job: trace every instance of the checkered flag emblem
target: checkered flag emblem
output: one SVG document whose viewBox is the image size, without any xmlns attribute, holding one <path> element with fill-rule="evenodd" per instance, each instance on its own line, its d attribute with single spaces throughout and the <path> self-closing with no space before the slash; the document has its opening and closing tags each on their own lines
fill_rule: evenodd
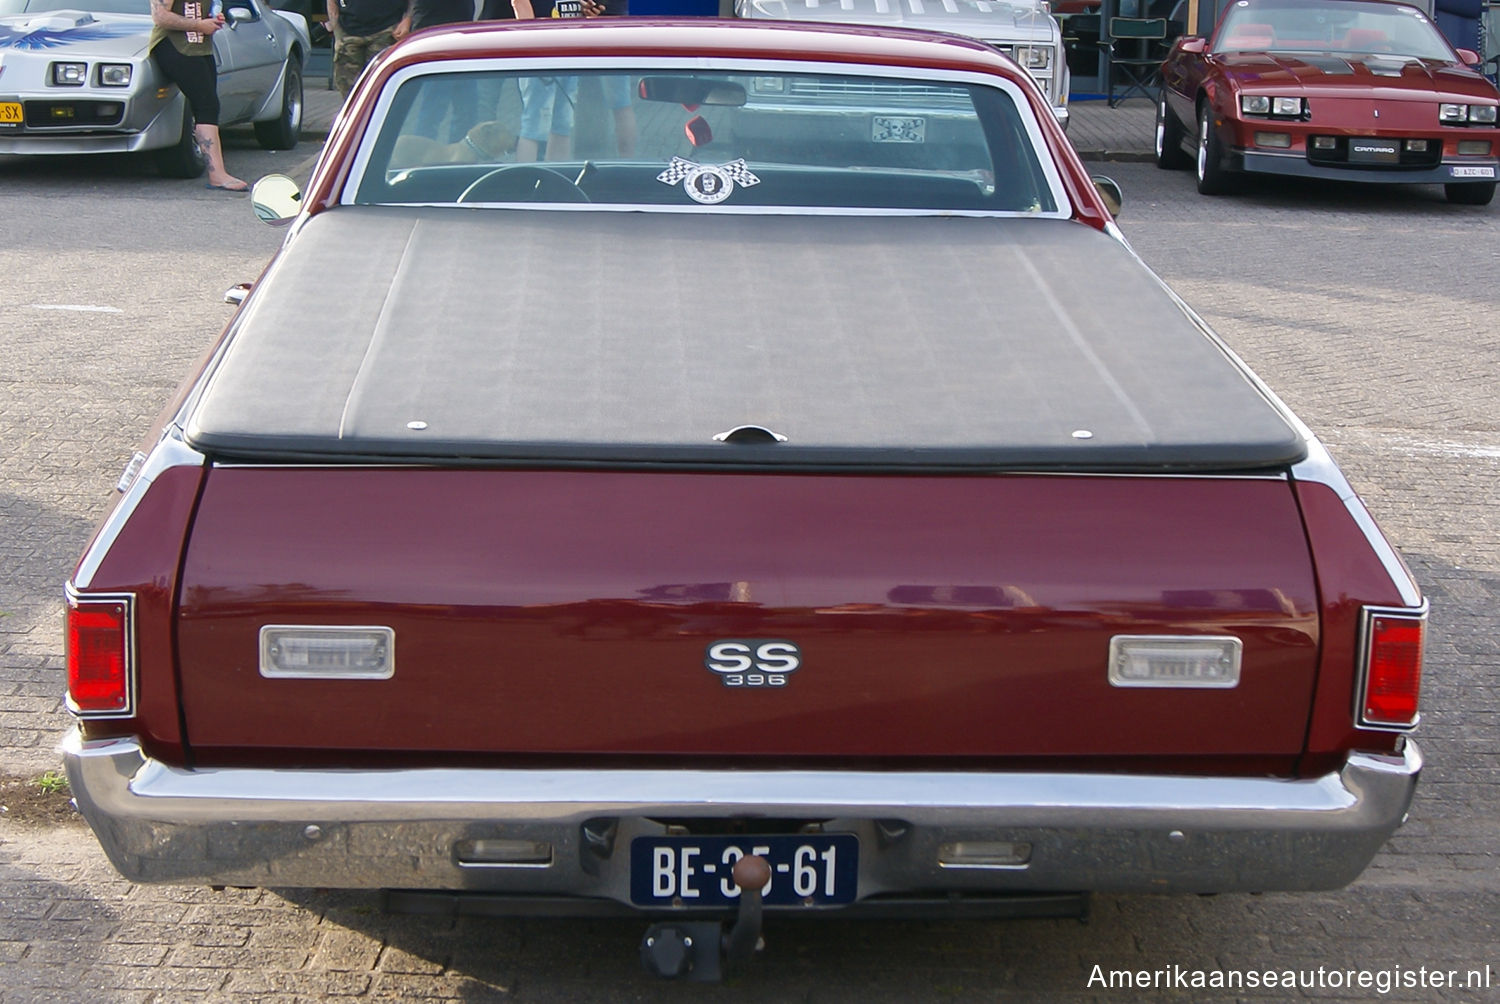
<svg viewBox="0 0 1500 1004">
<path fill-rule="evenodd" d="M 666 184 L 673 185 L 679 184 L 700 166 L 689 160 L 674 156 L 665 170 L 657 176 L 657 180 Z"/>
<path fill-rule="evenodd" d="M 758 184 L 760 179 L 749 170 L 744 159 L 739 159 L 720 166 L 719 170 L 742 187 L 748 187 Z"/>
<path fill-rule="evenodd" d="M 759 183 L 760 179 L 749 170 L 744 159 L 738 159 L 723 165 L 700 165 L 692 161 L 674 156 L 665 170 L 657 176 L 657 180 L 668 185 L 675 185 L 681 183 L 697 171 L 707 170 L 723 175 L 743 187 L 749 187 Z"/>
</svg>

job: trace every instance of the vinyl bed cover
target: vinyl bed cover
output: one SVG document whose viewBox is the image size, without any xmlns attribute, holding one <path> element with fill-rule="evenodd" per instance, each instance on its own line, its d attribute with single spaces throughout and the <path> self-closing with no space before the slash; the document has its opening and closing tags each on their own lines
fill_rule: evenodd
<svg viewBox="0 0 1500 1004">
<path fill-rule="evenodd" d="M 363 462 L 974 470 L 1253 470 L 1292 464 L 1305 456 L 1304 438 L 1291 418 L 1121 243 L 1080 224 L 1052 219 L 903 216 L 744 215 L 419 207 L 340 207 L 308 219 L 246 301 L 184 424 L 189 442 L 213 458 L 257 462 Z M 764 427 L 784 441 L 722 441 L 715 436 L 746 425 Z"/>
</svg>

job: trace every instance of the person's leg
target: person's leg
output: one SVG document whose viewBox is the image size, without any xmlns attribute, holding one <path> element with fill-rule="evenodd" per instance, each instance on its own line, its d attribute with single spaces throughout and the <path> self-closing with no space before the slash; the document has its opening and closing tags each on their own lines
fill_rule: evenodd
<svg viewBox="0 0 1500 1004">
<path fill-rule="evenodd" d="M 557 78 L 554 89 L 555 99 L 552 111 L 546 156 L 547 161 L 560 161 L 572 159 L 572 135 L 579 80 L 575 77 Z"/>
<path fill-rule="evenodd" d="M 546 124 L 552 120 L 556 95 L 553 78 L 521 78 L 519 82 L 523 107 L 521 126 L 516 146 L 515 162 L 534 162 L 538 160 L 541 144 L 546 137 Z"/>
<path fill-rule="evenodd" d="M 225 166 L 218 124 L 220 108 L 216 90 L 217 74 L 213 57 L 208 55 L 194 57 L 184 56 L 177 52 L 169 40 L 156 45 L 152 54 L 158 66 L 169 79 L 176 83 L 191 107 L 195 121 L 194 138 L 207 164 L 208 185 L 236 189 L 248 187 L 244 181 L 228 173 Z"/>
<path fill-rule="evenodd" d="M 631 78 L 624 76 L 606 76 L 601 79 L 606 106 L 611 109 L 613 115 L 617 152 L 622 157 L 633 157 L 636 151 L 637 139 L 637 122 L 631 100 Z"/>
</svg>

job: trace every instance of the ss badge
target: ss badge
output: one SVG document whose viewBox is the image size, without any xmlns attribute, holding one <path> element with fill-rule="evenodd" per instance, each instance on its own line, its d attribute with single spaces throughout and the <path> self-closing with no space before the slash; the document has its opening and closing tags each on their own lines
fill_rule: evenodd
<svg viewBox="0 0 1500 1004">
<path fill-rule="evenodd" d="M 709 644 L 705 656 L 705 666 L 717 675 L 726 687 L 778 687 L 786 685 L 788 676 L 802 665 L 800 650 L 793 642 L 777 639 L 726 639 Z"/>
</svg>

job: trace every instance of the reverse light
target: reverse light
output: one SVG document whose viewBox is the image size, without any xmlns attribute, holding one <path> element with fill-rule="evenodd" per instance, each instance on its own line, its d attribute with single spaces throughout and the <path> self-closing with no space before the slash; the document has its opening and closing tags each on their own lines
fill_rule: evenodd
<svg viewBox="0 0 1500 1004">
<path fill-rule="evenodd" d="M 466 839 L 455 842 L 454 851 L 455 860 L 460 867 L 546 867 L 551 865 L 553 857 L 553 848 L 550 842 L 512 839 Z"/>
<path fill-rule="evenodd" d="M 1360 682 L 1358 694 L 1357 720 L 1361 726 L 1385 730 L 1406 731 L 1417 725 L 1423 642 L 1427 612 L 1425 605 L 1419 609 L 1366 607 L 1362 615 Z"/>
<path fill-rule="evenodd" d="M 124 87 L 130 84 L 132 76 L 132 64 L 101 64 L 99 68 L 99 82 L 101 86 L 116 87 Z"/>
<path fill-rule="evenodd" d="M 134 646 L 133 597 L 129 594 L 94 594 L 82 596 L 69 591 L 67 596 L 65 639 L 67 675 L 67 703 L 72 712 L 82 718 L 109 717 L 130 717 L 134 711 Z"/>
<path fill-rule="evenodd" d="M 390 679 L 394 672 L 394 630 L 384 626 L 340 626 L 266 625 L 260 631 L 260 675 L 271 678 L 338 679 Z"/>
<path fill-rule="evenodd" d="M 959 841 L 940 844 L 938 852 L 938 865 L 943 868 L 1009 869 L 1023 868 L 1028 865 L 1032 852 L 1032 844 L 1025 842 L 995 841 Z"/>
<path fill-rule="evenodd" d="M 1108 674 L 1110 685 L 1118 687 L 1188 688 L 1234 688 L 1239 681 L 1243 645 L 1239 638 L 1228 636 L 1119 636 L 1111 638 Z"/>
<path fill-rule="evenodd" d="M 54 85 L 63 86 L 83 86 L 87 79 L 87 63 L 58 62 L 51 64 L 51 81 Z"/>
</svg>

